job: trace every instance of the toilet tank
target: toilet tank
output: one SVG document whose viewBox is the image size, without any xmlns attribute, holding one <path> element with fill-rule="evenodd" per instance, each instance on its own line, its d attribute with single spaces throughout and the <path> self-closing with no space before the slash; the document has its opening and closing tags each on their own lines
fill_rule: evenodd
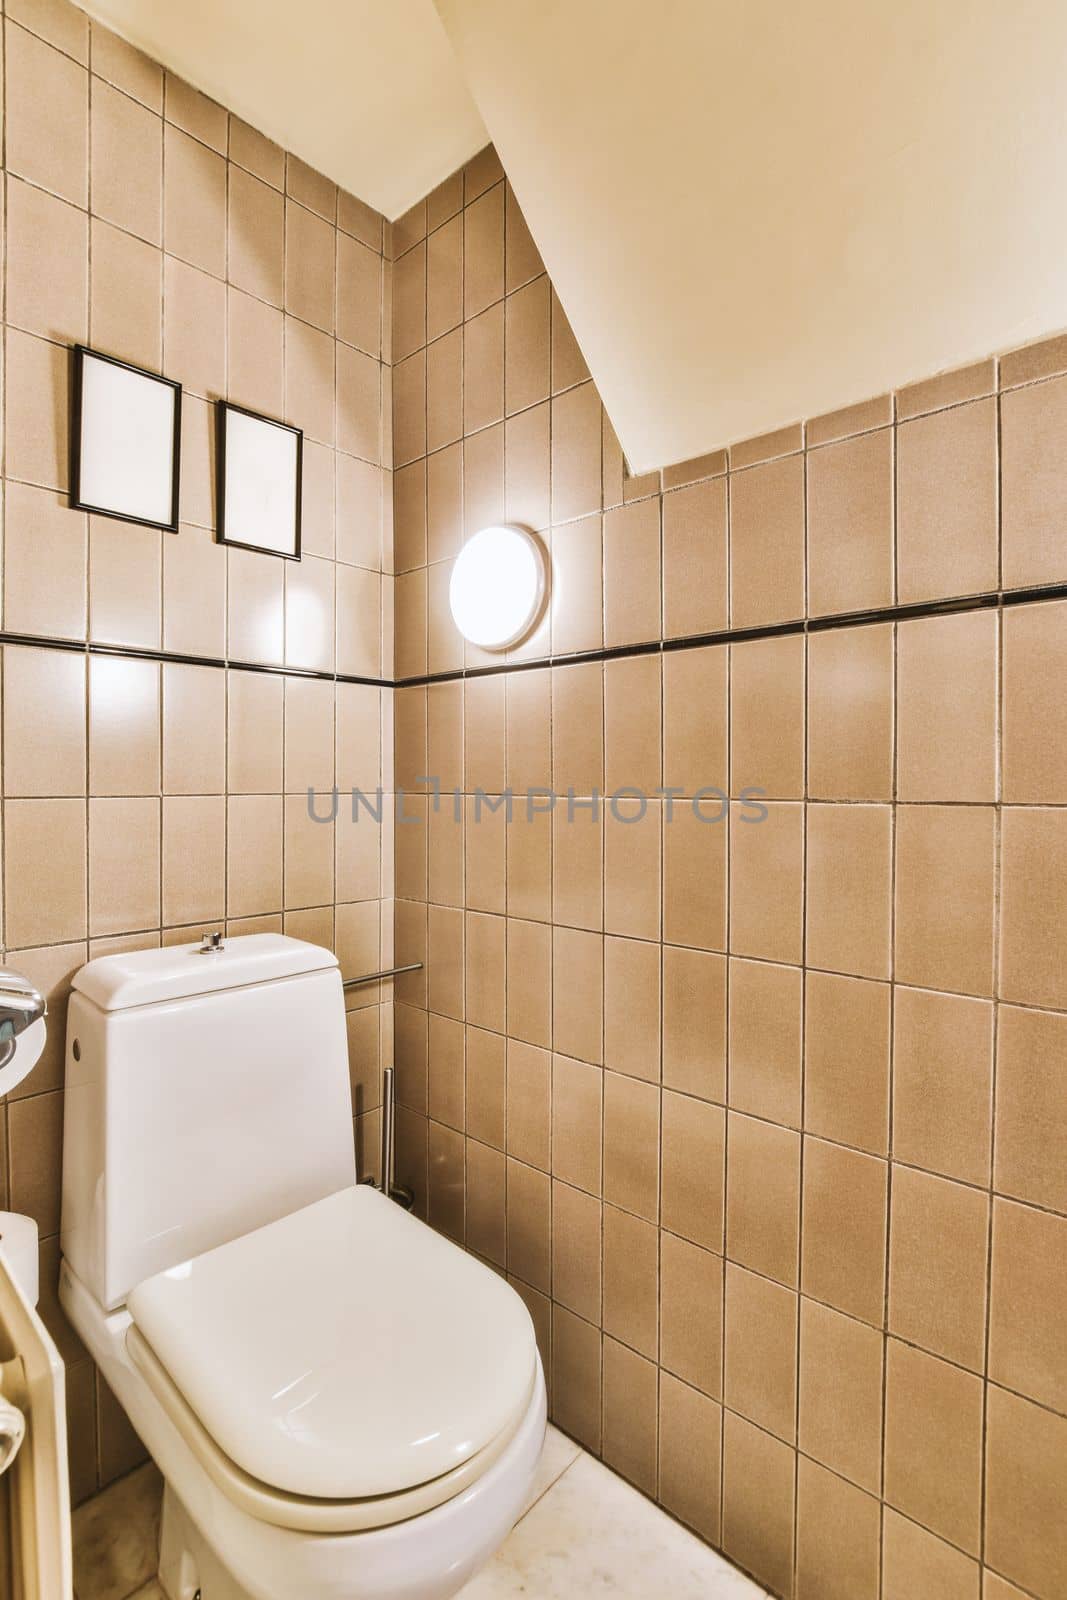
<svg viewBox="0 0 1067 1600">
<path fill-rule="evenodd" d="M 74 979 L 67 1024 L 61 1249 L 68 1263 L 106 1309 L 116 1308 L 139 1281 L 355 1183 L 355 1157 L 343 990 L 335 956 L 325 949 L 280 935 L 262 934 L 228 939 L 217 952 L 203 953 L 197 943 L 104 957 L 84 965 Z"/>
</svg>

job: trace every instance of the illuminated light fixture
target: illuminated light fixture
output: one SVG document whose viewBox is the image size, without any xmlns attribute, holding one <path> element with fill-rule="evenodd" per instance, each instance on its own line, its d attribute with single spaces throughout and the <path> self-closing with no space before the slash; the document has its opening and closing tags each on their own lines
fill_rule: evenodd
<svg viewBox="0 0 1067 1600">
<path fill-rule="evenodd" d="M 457 627 L 466 640 L 487 650 L 501 650 L 522 640 L 539 617 L 545 600 L 547 581 L 546 564 L 542 546 L 529 532 L 517 526 L 495 525 L 480 530 L 465 543 L 454 563 L 449 588 L 450 609 Z"/>
</svg>

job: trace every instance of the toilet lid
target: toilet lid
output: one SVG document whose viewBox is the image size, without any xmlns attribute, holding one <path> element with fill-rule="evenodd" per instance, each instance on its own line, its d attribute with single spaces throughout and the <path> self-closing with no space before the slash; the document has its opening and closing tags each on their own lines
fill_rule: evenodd
<svg viewBox="0 0 1067 1600">
<path fill-rule="evenodd" d="M 348 1499 L 379 1497 L 427 1483 L 473 1456 L 509 1425 L 528 1398 L 536 1361 L 533 1327 L 522 1300 L 502 1278 L 366 1185 L 349 1188 L 143 1282 L 127 1300 L 134 1322 L 200 1422 L 230 1459 L 261 1483 L 307 1498 Z"/>
</svg>

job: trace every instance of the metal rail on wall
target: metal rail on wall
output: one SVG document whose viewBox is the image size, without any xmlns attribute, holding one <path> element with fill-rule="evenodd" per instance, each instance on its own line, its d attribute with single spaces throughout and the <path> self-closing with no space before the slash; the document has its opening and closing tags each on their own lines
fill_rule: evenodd
<svg viewBox="0 0 1067 1600">
<path fill-rule="evenodd" d="M 379 1186 L 383 1193 L 408 1210 L 413 1209 L 414 1195 L 410 1189 L 394 1183 L 395 1147 L 395 1072 L 393 1067 L 386 1067 L 383 1073 L 381 1113 L 380 1171 Z M 423 969 L 423 962 L 412 962 L 344 981 L 343 988 L 348 989 L 392 978 Z"/>
<path fill-rule="evenodd" d="M 374 982 L 389 979 L 410 972 L 421 970 L 423 966 L 423 962 L 414 962 L 350 979 L 344 980 L 342 986 L 345 990 Z"/>
</svg>

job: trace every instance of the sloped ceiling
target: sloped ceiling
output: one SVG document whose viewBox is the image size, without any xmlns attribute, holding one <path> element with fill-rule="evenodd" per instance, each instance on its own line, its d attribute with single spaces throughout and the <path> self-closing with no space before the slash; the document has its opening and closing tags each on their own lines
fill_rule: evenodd
<svg viewBox="0 0 1067 1600">
<path fill-rule="evenodd" d="M 430 0 L 193 0 L 82 0 L 84 9 L 392 220 L 485 145 L 488 138 Z"/>
<path fill-rule="evenodd" d="M 1067 7 L 1057 0 L 768 0 L 273 0 L 85 0 L 88 10 L 393 219 L 493 137 L 634 471 L 657 468 L 1067 326 L 1067 105 L 1063 93 Z"/>
<path fill-rule="evenodd" d="M 800 0 L 436 0 L 450 38 L 635 472 L 660 466 L 873 394 L 1067 325 L 1067 102 L 1063 95 L 1067 6 L 1054 0 Z"/>
</svg>

